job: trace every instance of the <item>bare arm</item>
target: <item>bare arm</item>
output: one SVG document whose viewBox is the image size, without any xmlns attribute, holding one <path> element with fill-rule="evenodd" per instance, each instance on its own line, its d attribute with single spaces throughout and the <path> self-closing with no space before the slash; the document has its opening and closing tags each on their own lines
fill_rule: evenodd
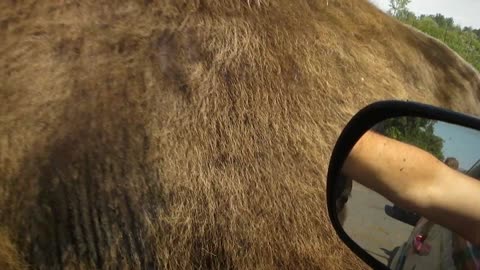
<svg viewBox="0 0 480 270">
<path fill-rule="evenodd" d="M 393 202 L 401 206 L 412 210 L 429 219 L 454 231 L 475 244 L 480 244 L 480 182 L 448 167 L 429 153 L 418 148 L 383 136 L 372 132 L 367 132 L 353 148 L 344 165 L 343 173 L 369 188 L 381 194 Z"/>
</svg>

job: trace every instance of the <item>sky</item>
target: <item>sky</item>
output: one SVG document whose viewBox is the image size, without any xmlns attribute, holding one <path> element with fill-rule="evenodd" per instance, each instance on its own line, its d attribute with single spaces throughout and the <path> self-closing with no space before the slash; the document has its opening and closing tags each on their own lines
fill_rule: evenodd
<svg viewBox="0 0 480 270">
<path fill-rule="evenodd" d="M 445 157 L 455 157 L 459 162 L 460 168 L 468 170 L 476 161 L 480 159 L 480 131 L 475 130 L 439 121 L 434 126 L 434 134 L 444 139 L 444 143 L 443 152 Z"/>
<path fill-rule="evenodd" d="M 409 9 L 417 15 L 425 14 L 427 15 L 440 13 L 447 17 L 452 17 L 457 25 L 458 24 L 462 27 L 470 26 L 474 28 L 480 28 L 480 0 L 412 0 L 408 7 Z M 386 12 L 389 8 L 389 0 L 368 0 Z"/>
</svg>

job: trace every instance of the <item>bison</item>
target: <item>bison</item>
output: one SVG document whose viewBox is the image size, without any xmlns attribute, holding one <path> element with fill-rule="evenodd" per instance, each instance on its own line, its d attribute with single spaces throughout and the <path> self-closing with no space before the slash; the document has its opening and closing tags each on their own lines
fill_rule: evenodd
<svg viewBox="0 0 480 270">
<path fill-rule="evenodd" d="M 4 0 L 0 5 L 0 269 L 73 269 L 190 269 L 194 268 L 251 269 L 283 268 L 310 269 L 358 268 L 363 266 L 337 239 L 328 221 L 324 194 L 326 169 L 333 144 L 342 127 L 355 111 L 373 101 L 383 99 L 412 99 L 478 115 L 480 77 L 477 72 L 441 43 L 394 20 L 364 0 L 230 0 L 58 1 Z"/>
</svg>

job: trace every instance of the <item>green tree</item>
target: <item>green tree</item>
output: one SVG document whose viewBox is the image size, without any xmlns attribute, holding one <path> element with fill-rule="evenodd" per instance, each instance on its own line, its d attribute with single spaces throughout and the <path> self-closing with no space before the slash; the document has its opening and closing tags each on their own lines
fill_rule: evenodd
<svg viewBox="0 0 480 270">
<path fill-rule="evenodd" d="M 410 0 L 390 0 L 390 5 L 389 3 L 390 8 L 389 13 L 390 11 L 390 14 L 396 17 L 405 17 L 405 15 L 408 10 L 407 5 L 412 1 Z"/>
<path fill-rule="evenodd" d="M 376 127 L 376 130 L 391 138 L 416 146 L 430 153 L 443 161 L 444 157 L 443 150 L 443 139 L 434 134 L 434 126 L 437 121 L 428 119 L 416 117 L 399 117 L 385 120 L 380 125 L 380 127 Z"/>
<path fill-rule="evenodd" d="M 423 32 L 444 42 L 449 47 L 456 52 L 463 58 L 474 66 L 478 70 L 480 70 L 480 29 L 474 29 L 471 27 L 462 27 L 454 22 L 453 18 L 447 17 L 441 14 L 431 15 L 423 15 L 417 16 L 406 8 L 410 0 L 403 1 L 397 0 L 391 0 L 391 8 L 390 13 L 403 22 L 409 24 Z"/>
<path fill-rule="evenodd" d="M 442 30 L 438 25 L 436 21 L 431 17 L 433 16 L 426 16 L 422 15 L 416 25 L 416 29 L 417 28 L 422 31 L 422 32 L 427 33 L 432 36 L 439 39 L 442 39 L 443 34 L 444 34 Z"/>
<path fill-rule="evenodd" d="M 402 17 L 401 20 L 406 22 L 414 26 L 415 26 L 417 20 L 418 20 L 415 14 L 415 13 L 412 12 L 408 10 L 406 10 L 406 11 L 402 13 Z"/>
<path fill-rule="evenodd" d="M 431 14 L 429 17 L 436 21 L 440 28 L 450 28 L 454 26 L 454 22 L 453 18 L 449 17 L 445 17 L 445 16 L 441 14 L 437 14 L 433 16 Z"/>
<path fill-rule="evenodd" d="M 480 38 L 480 29 L 475 29 L 471 31 L 474 32 L 477 36 L 479 40 Z"/>
</svg>

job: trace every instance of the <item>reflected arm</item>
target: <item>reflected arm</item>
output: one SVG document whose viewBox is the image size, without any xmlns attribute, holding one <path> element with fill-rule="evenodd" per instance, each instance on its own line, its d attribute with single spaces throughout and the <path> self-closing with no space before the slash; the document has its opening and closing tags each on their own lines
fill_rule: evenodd
<svg viewBox="0 0 480 270">
<path fill-rule="evenodd" d="M 480 244 L 480 182 L 448 167 L 429 153 L 416 147 L 400 142 L 372 132 L 367 132 L 355 145 L 344 164 L 343 173 L 402 207 L 412 210 L 434 222 L 444 226 L 456 232 L 475 244 Z"/>
</svg>

